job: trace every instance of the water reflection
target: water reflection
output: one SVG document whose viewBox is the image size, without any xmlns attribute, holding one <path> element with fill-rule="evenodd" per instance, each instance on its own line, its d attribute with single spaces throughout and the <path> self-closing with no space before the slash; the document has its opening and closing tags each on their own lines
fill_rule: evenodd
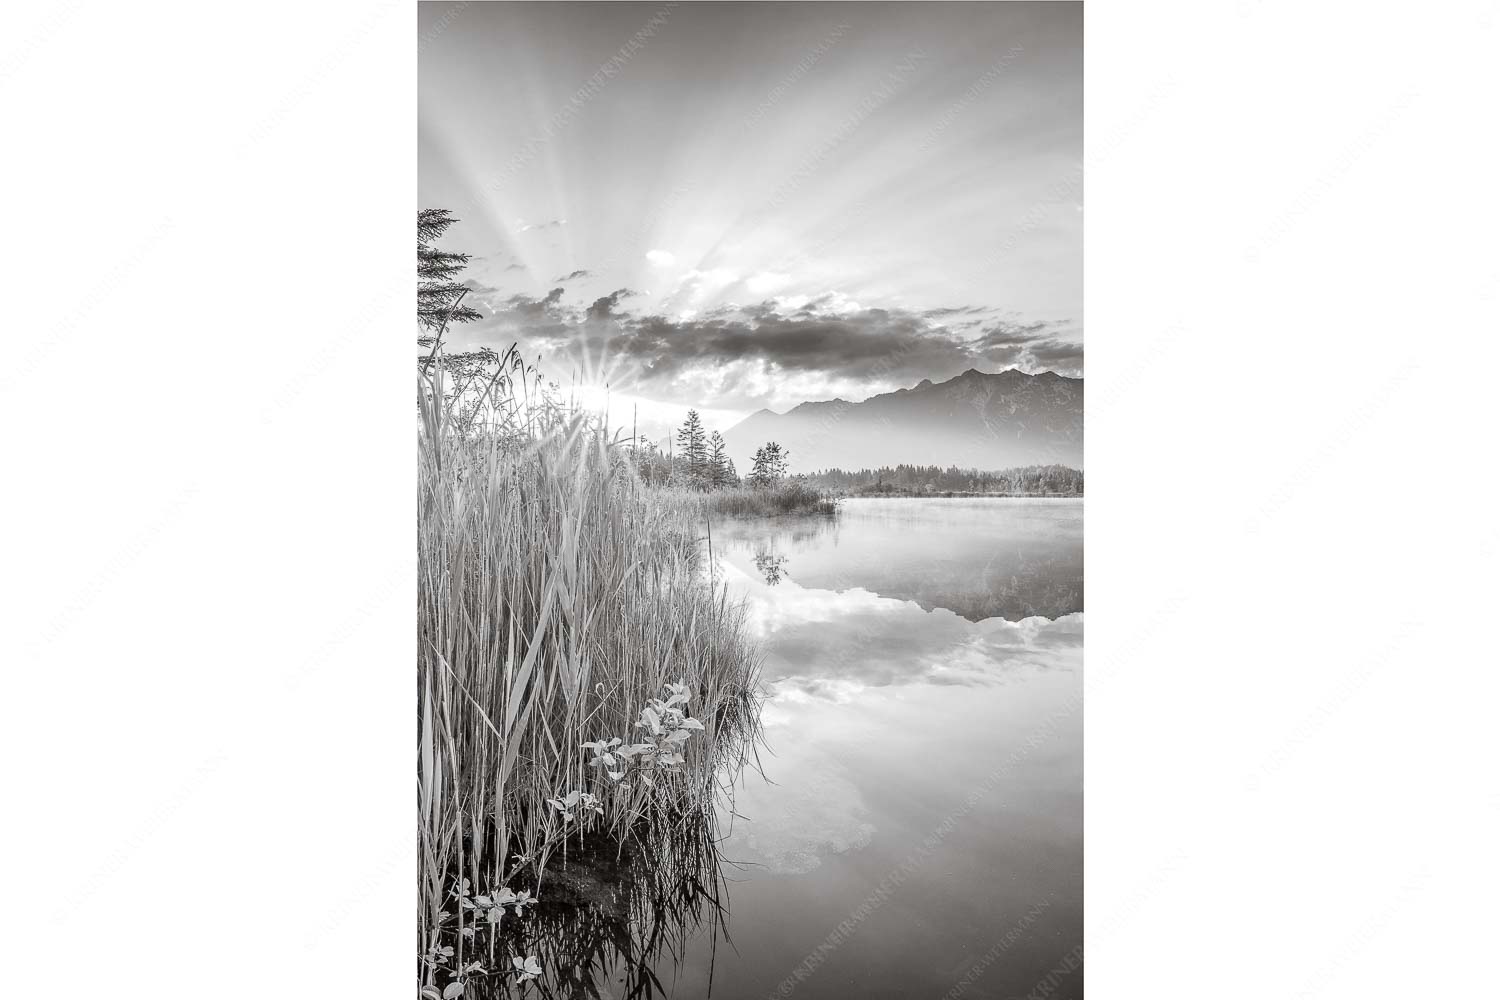
<svg viewBox="0 0 1500 1000">
<path fill-rule="evenodd" d="M 854 501 L 836 519 L 774 519 L 713 526 L 713 572 L 746 607 L 748 620 L 764 647 L 764 777 L 746 772 L 712 834 L 706 825 L 656 859 L 630 850 L 620 859 L 571 859 L 565 872 L 547 875 L 536 912 L 509 926 L 492 953 L 499 965 L 512 954 L 536 954 L 547 974 L 521 988 L 490 981 L 465 995 L 721 998 L 727 1000 L 941 997 L 962 985 L 963 997 L 1023 997 L 1040 988 L 1052 1000 L 1082 997 L 1082 973 L 1072 966 L 1082 939 L 1082 503 L 993 500 Z M 472 948 L 489 948 L 482 931 Z"/>
<path fill-rule="evenodd" d="M 696 941 L 677 970 L 686 982 L 704 984 L 712 968 L 715 997 L 764 997 L 782 991 L 809 998 L 942 996 L 968 974 L 966 996 L 1025 996 L 1080 944 L 1082 935 L 1082 507 L 1080 501 L 853 500 L 837 520 L 787 519 L 715 526 L 716 574 L 747 604 L 748 620 L 765 647 L 766 784 L 751 776 L 739 790 L 723 852 L 748 866 L 728 887 L 736 949 L 713 956 Z M 1051 997 L 1081 996 L 1081 970 L 1049 980 Z"/>
<path fill-rule="evenodd" d="M 975 623 L 999 616 L 1013 621 L 1035 616 L 1054 618 L 1083 610 L 1083 517 L 1081 500 L 959 498 L 924 500 L 853 499 L 845 502 L 839 518 L 777 519 L 770 539 L 764 537 L 763 522 L 735 522 L 716 528 L 716 538 L 732 555 L 734 542 L 752 540 L 763 550 L 796 557 L 798 580 L 805 587 L 837 591 L 858 587 L 884 597 L 914 602 L 925 611 L 943 607 Z"/>
<path fill-rule="evenodd" d="M 725 868 L 711 820 L 689 817 L 669 836 L 653 835 L 648 846 L 636 840 L 594 851 L 573 843 L 570 857 L 550 861 L 538 894 L 540 902 L 522 915 L 507 914 L 494 926 L 470 913 L 467 931 L 451 925 L 442 942 L 456 951 L 444 964 L 453 968 L 483 967 L 465 978 L 464 997 L 647 998 L 673 996 L 674 971 L 691 941 L 705 939 L 712 949 L 727 942 Z M 535 957 L 543 974 L 523 984 L 518 980 L 512 960 Z"/>
<path fill-rule="evenodd" d="M 762 552 L 755 555 L 754 562 L 756 568 L 768 586 L 773 586 L 779 583 L 786 570 L 787 557 L 769 552 Z"/>
</svg>

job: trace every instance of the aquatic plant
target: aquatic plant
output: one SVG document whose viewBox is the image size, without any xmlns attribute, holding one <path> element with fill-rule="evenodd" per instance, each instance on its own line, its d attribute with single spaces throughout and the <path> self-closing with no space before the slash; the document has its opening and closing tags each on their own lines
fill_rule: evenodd
<svg viewBox="0 0 1500 1000">
<path fill-rule="evenodd" d="M 525 994 L 527 982 L 537 977 L 544 996 L 654 997 L 665 993 L 654 969 L 662 959 L 681 955 L 690 937 L 705 926 L 715 936 L 727 937 L 723 871 L 713 820 L 696 815 L 649 841 L 634 837 L 618 847 L 601 836 L 590 836 L 573 847 L 565 864 L 556 862 L 549 868 L 546 900 L 522 913 L 506 910 L 500 920 L 469 923 L 460 932 L 452 918 L 440 924 L 440 942 L 447 950 L 433 969 L 435 981 L 425 988 L 437 992 L 460 983 L 464 1000 L 489 1000 Z M 469 897 L 482 910 L 485 896 L 498 905 L 506 894 L 493 891 Z M 461 964 L 456 953 L 461 938 L 465 954 Z"/>
<path fill-rule="evenodd" d="M 522 982 L 540 977 L 542 971 L 537 961 L 536 956 L 532 955 L 524 958 L 516 957 L 511 960 L 517 975 L 517 981 Z"/>
<path fill-rule="evenodd" d="M 496 936 L 536 908 L 554 856 L 584 851 L 586 838 L 618 854 L 634 843 L 657 845 L 691 823 L 714 824 L 714 805 L 750 752 L 757 729 L 756 654 L 738 607 L 701 572 L 698 530 L 703 508 L 676 494 L 646 488 L 597 418 L 559 405 L 539 387 L 512 350 L 462 370 L 443 364 L 439 337 L 428 364 L 419 365 L 418 504 L 418 716 L 419 940 L 424 990 L 471 985 L 498 967 L 491 955 L 476 969 L 475 950 L 496 948 Z M 634 731 L 640 742 L 625 744 L 617 735 Z"/>
<path fill-rule="evenodd" d="M 759 488 L 747 486 L 722 489 L 696 495 L 698 500 L 709 514 L 722 517 L 750 517 L 796 515 L 835 515 L 838 511 L 837 499 L 797 478 L 781 480 L 769 486 Z"/>
</svg>

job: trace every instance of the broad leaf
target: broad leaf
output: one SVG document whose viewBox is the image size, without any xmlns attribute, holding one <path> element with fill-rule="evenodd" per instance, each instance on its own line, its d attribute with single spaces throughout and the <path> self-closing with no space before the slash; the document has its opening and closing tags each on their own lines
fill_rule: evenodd
<svg viewBox="0 0 1500 1000">
<path fill-rule="evenodd" d="M 661 730 L 660 719 L 656 711 L 651 708 L 646 708 L 642 710 L 642 717 L 653 734 L 660 734 Z"/>
</svg>

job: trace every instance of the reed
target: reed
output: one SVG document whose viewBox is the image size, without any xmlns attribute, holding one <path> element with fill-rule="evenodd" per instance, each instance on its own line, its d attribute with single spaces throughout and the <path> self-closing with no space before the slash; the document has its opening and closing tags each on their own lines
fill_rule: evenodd
<svg viewBox="0 0 1500 1000">
<path fill-rule="evenodd" d="M 822 491 L 795 478 L 762 487 L 745 486 L 722 489 L 700 494 L 708 515 L 726 517 L 753 517 L 795 515 L 833 515 L 837 513 L 837 500 Z"/>
<path fill-rule="evenodd" d="M 546 872 L 586 845 L 645 853 L 715 819 L 715 807 L 752 750 L 758 726 L 757 654 L 745 631 L 741 608 L 713 588 L 700 567 L 701 507 L 685 497 L 646 489 L 595 417 L 564 407 L 537 391 L 513 353 L 501 357 L 497 375 L 453 374 L 435 350 L 419 375 L 418 494 L 418 820 L 420 853 L 419 926 L 424 986 L 458 982 L 477 957 L 473 924 L 515 919 L 525 905 L 494 906 L 501 893 L 525 892 L 547 901 Z"/>
</svg>

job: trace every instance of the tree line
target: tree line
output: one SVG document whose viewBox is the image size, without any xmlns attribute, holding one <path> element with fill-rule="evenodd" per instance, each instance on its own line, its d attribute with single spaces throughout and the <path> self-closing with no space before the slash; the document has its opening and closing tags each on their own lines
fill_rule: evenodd
<svg viewBox="0 0 1500 1000">
<path fill-rule="evenodd" d="M 832 468 L 810 474 L 805 478 L 808 484 L 819 488 L 869 495 L 915 493 L 998 493 L 1040 495 L 1083 495 L 1084 476 L 1082 471 L 1058 464 L 1028 466 L 995 471 L 900 464 L 893 467 L 866 468 L 855 471 Z"/>
</svg>

